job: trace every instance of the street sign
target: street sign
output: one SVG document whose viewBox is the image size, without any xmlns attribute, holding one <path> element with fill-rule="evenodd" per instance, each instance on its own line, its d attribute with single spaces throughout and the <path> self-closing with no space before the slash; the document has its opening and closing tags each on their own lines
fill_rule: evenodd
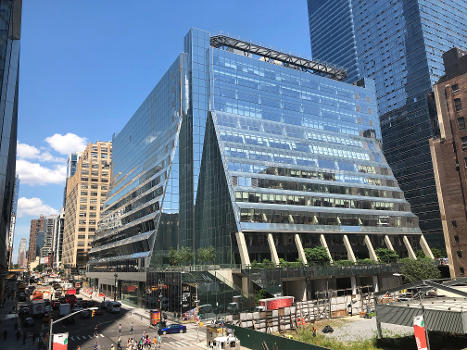
<svg viewBox="0 0 467 350">
<path fill-rule="evenodd" d="M 413 321 L 414 333 L 418 350 L 426 350 L 428 349 L 427 344 L 425 328 L 425 325 L 423 315 L 418 315 L 420 316 L 415 316 Z"/>
<path fill-rule="evenodd" d="M 68 338 L 69 334 L 67 331 L 66 333 L 62 333 L 54 334 L 53 337 L 53 350 L 67 350 L 68 344 Z"/>
</svg>

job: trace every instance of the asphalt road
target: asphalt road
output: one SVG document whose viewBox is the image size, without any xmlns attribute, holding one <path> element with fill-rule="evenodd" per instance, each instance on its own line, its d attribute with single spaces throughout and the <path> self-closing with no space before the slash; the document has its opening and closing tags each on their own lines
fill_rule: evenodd
<svg viewBox="0 0 467 350">
<path fill-rule="evenodd" d="M 122 308 L 120 315 L 106 312 L 102 315 L 98 315 L 89 319 L 85 319 L 75 316 L 75 324 L 56 324 L 53 329 L 54 333 L 69 332 L 69 342 L 68 349 L 71 350 L 77 349 L 79 345 L 81 350 L 96 349 L 96 343 L 98 349 L 110 349 L 112 343 L 116 346 L 119 336 L 121 336 L 121 344 L 124 349 L 130 336 L 138 341 L 145 331 L 152 338 L 157 335 L 156 329 L 150 327 L 147 320 L 141 320 L 139 316 L 133 316 L 131 312 Z M 162 342 L 159 349 L 205 349 L 205 332 L 199 331 L 199 342 L 196 331 L 196 327 L 192 325 L 188 325 L 187 333 L 183 334 L 178 334 L 162 335 Z M 133 325 L 133 332 L 131 332 L 131 325 Z M 97 324 L 97 336 L 95 330 Z M 120 327 L 121 324 L 121 332 L 119 331 Z"/>
</svg>

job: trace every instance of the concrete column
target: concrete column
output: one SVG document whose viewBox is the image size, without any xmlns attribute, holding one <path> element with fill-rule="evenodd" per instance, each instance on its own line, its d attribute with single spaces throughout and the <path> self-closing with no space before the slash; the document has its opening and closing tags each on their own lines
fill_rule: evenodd
<svg viewBox="0 0 467 350">
<path fill-rule="evenodd" d="M 355 276 L 352 276 L 350 277 L 351 281 L 352 294 L 354 297 L 357 293 L 356 278 Z"/>
<path fill-rule="evenodd" d="M 295 234 L 294 237 L 295 242 L 297 249 L 299 258 L 301 259 L 304 265 L 307 265 L 307 260 L 303 247 L 301 239 L 299 235 L 300 234 Z"/>
<path fill-rule="evenodd" d="M 425 255 L 426 256 L 433 260 L 435 259 L 433 254 L 423 234 L 422 234 L 420 238 L 420 244 L 423 251 Z"/>
<path fill-rule="evenodd" d="M 409 259 L 410 258 L 416 260 L 417 260 L 417 258 L 409 241 L 406 235 L 403 236 L 403 241 L 405 245 L 408 252 Z"/>
<path fill-rule="evenodd" d="M 324 235 L 325 234 L 321 234 L 320 237 L 320 242 L 322 246 L 323 247 L 325 248 L 329 258 L 331 264 L 333 261 L 333 260 L 329 249 Z"/>
<path fill-rule="evenodd" d="M 379 292 L 379 289 L 378 276 L 373 276 L 373 282 L 374 288 L 374 292 Z"/>
<path fill-rule="evenodd" d="M 356 261 L 356 259 L 353 250 L 351 246 L 347 235 L 344 235 L 343 238 L 344 244 L 347 251 L 348 260 L 350 260 L 355 263 Z"/>
<path fill-rule="evenodd" d="M 277 252 L 274 241 L 273 235 L 270 233 L 267 234 L 267 239 L 271 255 L 271 259 L 274 264 L 274 265 L 278 266 L 279 264 L 279 260 Z"/>
<path fill-rule="evenodd" d="M 369 252 L 369 256 L 371 260 L 376 261 L 378 261 L 378 259 L 374 249 L 371 241 L 368 235 L 365 235 L 364 240 Z"/>
<path fill-rule="evenodd" d="M 239 249 L 241 261 L 242 265 L 246 266 L 250 265 L 250 260 L 248 251 L 245 239 L 244 233 L 240 231 L 235 233 L 238 249 Z"/>
<path fill-rule="evenodd" d="M 387 249 L 389 249 L 393 251 L 394 251 L 393 245 L 392 244 L 388 235 L 385 235 L 384 237 L 384 241 L 386 245 Z"/>
<path fill-rule="evenodd" d="M 252 284 L 251 280 L 247 277 L 242 277 L 242 293 L 245 298 L 248 298 L 253 292 Z"/>
</svg>

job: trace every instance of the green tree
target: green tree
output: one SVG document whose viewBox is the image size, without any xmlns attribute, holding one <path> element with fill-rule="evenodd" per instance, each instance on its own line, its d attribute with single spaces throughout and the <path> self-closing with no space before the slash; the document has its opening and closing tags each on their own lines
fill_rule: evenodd
<svg viewBox="0 0 467 350">
<path fill-rule="evenodd" d="M 188 247 L 184 247 L 179 249 L 180 258 L 180 262 L 185 265 L 190 264 L 194 261 L 193 260 L 194 255 L 192 249 Z"/>
<path fill-rule="evenodd" d="M 408 258 L 400 259 L 401 272 L 405 278 L 409 282 L 415 282 L 420 280 L 440 278 L 441 275 L 436 263 L 432 260 L 428 258 L 421 258 L 416 260 Z"/>
<path fill-rule="evenodd" d="M 397 261 L 399 257 L 397 253 L 397 252 L 394 251 L 390 249 L 384 248 L 377 248 L 375 251 L 379 261 L 383 263 L 393 263 Z"/>
<path fill-rule="evenodd" d="M 432 253 L 436 259 L 438 259 L 446 256 L 446 253 L 443 254 L 443 253 L 440 249 L 436 248 L 431 248 Z"/>
<path fill-rule="evenodd" d="M 260 289 L 256 291 L 255 296 L 255 304 L 258 304 L 260 299 L 264 299 L 267 295 L 265 290 L 264 289 Z"/>
<path fill-rule="evenodd" d="M 202 264 L 214 263 L 216 259 L 216 252 L 215 248 L 211 246 L 212 247 L 206 248 L 199 248 L 197 251 L 197 255 L 198 261 L 201 265 Z"/>
<path fill-rule="evenodd" d="M 181 261 L 181 258 L 178 250 L 171 248 L 170 249 L 168 255 L 170 265 L 180 265 Z"/>
<path fill-rule="evenodd" d="M 311 248 L 306 248 L 304 249 L 306 258 L 307 258 L 308 264 L 317 264 L 321 265 L 328 264 L 330 260 L 327 251 L 324 247 L 318 246 L 317 247 Z"/>
</svg>

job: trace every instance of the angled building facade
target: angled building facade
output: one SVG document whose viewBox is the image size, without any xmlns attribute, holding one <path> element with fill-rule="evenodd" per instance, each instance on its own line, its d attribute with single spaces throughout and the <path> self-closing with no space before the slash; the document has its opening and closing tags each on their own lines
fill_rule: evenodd
<svg viewBox="0 0 467 350">
<path fill-rule="evenodd" d="M 241 272 L 253 262 L 268 259 L 278 266 L 282 260 L 307 263 L 304 248 L 326 246 L 330 260 L 377 259 L 374 249 L 386 246 L 402 255 L 415 258 L 414 251 L 420 249 L 431 256 L 431 252 L 420 230 L 417 217 L 413 214 L 381 150 L 381 138 L 374 85 L 371 80 L 362 80 L 354 85 L 342 81 L 347 74 L 338 68 L 221 35 L 213 36 L 204 31 L 192 29 L 185 37 L 185 48 L 126 125 L 113 139 L 113 180 L 90 254 L 87 275 L 99 289 L 112 295 L 115 291 L 114 277 L 118 279 L 118 296 L 145 303 L 147 290 L 157 289 L 158 280 L 170 277 L 156 274 L 170 264 L 170 249 L 189 248 L 194 254 L 186 265 L 203 263 L 197 253 L 199 248 L 215 247 L 215 264 L 228 268 L 232 284 L 242 280 L 248 286 L 248 275 Z M 318 287 L 308 283 L 302 275 L 300 280 L 306 290 L 299 298 L 313 297 L 312 291 Z M 172 278 L 173 289 L 192 287 L 176 283 Z M 353 286 L 358 282 L 348 276 Z"/>
<path fill-rule="evenodd" d="M 431 245 L 443 249 L 444 241 L 428 140 L 435 135 L 436 129 L 431 122 L 430 113 L 433 107 L 428 96 L 433 86 L 444 73 L 442 54 L 453 47 L 465 47 L 467 40 L 467 29 L 464 23 L 467 16 L 467 3 L 463 0 L 456 0 L 445 3 L 435 0 L 360 1 L 356 0 L 308 0 L 311 45 L 313 58 L 342 66 L 349 71 L 348 81 L 352 82 L 367 76 L 375 81 L 377 100 L 382 132 L 384 153 L 414 213 L 419 217 L 420 227 Z"/>
</svg>

